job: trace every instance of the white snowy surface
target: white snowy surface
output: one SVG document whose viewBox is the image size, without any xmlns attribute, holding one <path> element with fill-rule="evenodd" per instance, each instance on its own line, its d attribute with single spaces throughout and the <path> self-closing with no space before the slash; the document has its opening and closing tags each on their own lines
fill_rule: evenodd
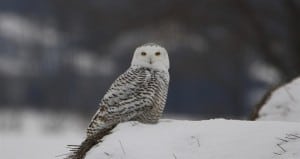
<svg viewBox="0 0 300 159">
<path fill-rule="evenodd" d="M 86 159 L 176 159 L 271 159 L 275 158 L 282 159 L 300 159 L 300 123 L 284 122 L 258 121 L 245 121 L 217 119 L 215 120 L 194 121 L 172 120 L 163 120 L 154 125 L 149 125 L 133 122 L 122 123 L 114 129 L 112 134 L 105 137 L 103 142 L 91 150 L 87 155 Z"/>
<path fill-rule="evenodd" d="M 63 154 L 67 152 L 66 145 L 81 142 L 85 130 L 81 122 L 79 117 L 74 116 L 66 114 L 62 115 L 51 113 L 44 113 L 32 111 L 20 112 L 16 112 L 4 110 L 0 110 L 0 159 L 54 159 L 59 155 Z"/>
<path fill-rule="evenodd" d="M 214 120 L 190 121 L 180 120 L 162 120 L 157 124 L 151 125 L 143 124 L 136 122 L 128 122 L 120 124 L 113 130 L 113 133 L 105 137 L 103 142 L 94 147 L 87 155 L 86 159 L 193 159 L 300 159 L 300 77 L 274 91 L 259 113 L 258 121 L 247 121 L 216 119 Z M 55 157 L 69 152 L 65 145 L 74 144 L 78 144 L 84 140 L 86 123 L 76 116 L 65 114 L 34 112 L 36 111 L 18 112 L 0 110 L 0 159 L 60 159 L 65 156 Z"/>
<path fill-rule="evenodd" d="M 90 159 L 185 159 L 274 159 L 300 159 L 300 123 L 292 122 L 256 121 L 249 121 L 227 120 L 222 119 L 198 121 L 170 120 L 163 119 L 158 124 L 152 125 L 143 124 L 136 122 L 132 122 L 122 123 L 113 130 L 113 133 L 105 137 L 103 142 L 89 152 L 86 158 Z M 74 144 L 78 144 L 85 139 L 85 122 L 80 121 L 77 116 L 63 115 L 52 113 L 30 112 L 20 113 L 8 111 L 0 111 L 0 159 L 61 159 L 65 156 L 58 156 L 69 152 L 65 145 Z"/>
<path fill-rule="evenodd" d="M 265 104 L 264 104 L 259 112 L 259 117 L 257 120 L 288 121 L 300 122 L 300 78 L 297 78 L 291 82 L 280 87 L 274 91 L 272 93 L 270 97 Z"/>
<path fill-rule="evenodd" d="M 0 134 L 0 158 L 3 159 L 54 159 L 58 156 L 67 152 L 66 148 L 65 148 L 67 144 L 75 142 L 80 142 L 81 137 L 77 134 L 71 133 L 65 133 L 53 135 L 49 135 L 37 134 L 32 135 L 19 133 L 11 133 L 9 134 Z"/>
</svg>

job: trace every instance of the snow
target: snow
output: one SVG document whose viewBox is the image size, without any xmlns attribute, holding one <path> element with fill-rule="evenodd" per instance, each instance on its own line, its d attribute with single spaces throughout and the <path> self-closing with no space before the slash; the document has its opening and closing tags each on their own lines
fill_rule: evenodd
<svg viewBox="0 0 300 159">
<path fill-rule="evenodd" d="M 268 65 L 262 61 L 255 59 L 251 64 L 250 62 L 249 72 L 251 77 L 253 77 L 260 81 L 262 81 L 266 83 L 271 84 L 277 83 L 279 82 L 281 78 L 280 77 L 280 73 L 276 69 L 271 66 Z"/>
<path fill-rule="evenodd" d="M 7 159 L 53 159 L 57 156 L 63 154 L 67 152 L 66 145 L 75 142 L 79 142 L 84 138 L 80 135 L 85 133 L 84 127 L 82 127 L 78 117 L 66 114 L 60 116 L 55 113 L 45 113 L 32 111 L 20 112 L 4 110 L 0 110 L 0 158 Z"/>
<path fill-rule="evenodd" d="M 113 133 L 105 137 L 104 141 L 90 151 L 87 155 L 86 159 L 96 159 L 100 158 L 109 159 L 182 159 L 197 159 L 201 158 L 210 159 L 251 159 L 255 158 L 260 159 L 300 159 L 300 123 L 294 122 L 258 121 L 250 121 L 228 120 L 220 119 L 196 121 L 162 119 L 158 124 L 151 125 L 137 122 L 128 122 L 120 124 L 113 130 Z M 23 112 L 6 111 L 0 110 L 0 148 L 1 158 L 10 159 L 24 158 L 25 159 L 52 159 L 56 158 L 60 159 L 65 156 L 59 156 L 69 152 L 65 145 L 74 144 L 78 144 L 85 139 L 85 126 L 88 121 L 80 121 L 79 117 L 66 114 L 35 112 L 33 111 Z"/>
<path fill-rule="evenodd" d="M 99 144 L 88 153 L 86 159 L 96 159 L 100 158 L 113 159 L 177 159 L 197 159 L 201 158 L 210 159 L 269 159 L 273 158 L 300 159 L 300 123 L 276 122 L 250 121 L 227 120 L 219 119 L 214 120 L 193 121 L 175 120 L 161 120 L 158 124 L 152 125 L 143 124 L 136 122 L 128 122 L 120 124 L 114 129 L 112 134 L 105 137 L 103 142 Z"/>
<path fill-rule="evenodd" d="M 58 135 L 41 135 L 43 134 L 35 135 L 31 135 L 19 133 L 13 133 L 11 134 L 0 134 L 1 137 L 0 142 L 0 146 L 1 158 L 10 159 L 52 159 L 66 152 L 66 145 L 75 141 L 79 142 L 80 136 L 73 133 L 65 133 Z"/>
<path fill-rule="evenodd" d="M 297 78 L 291 82 L 280 87 L 274 91 L 273 91 L 271 95 L 267 101 L 262 107 L 259 113 L 259 116 L 257 120 L 265 120 L 286 121 L 291 121 L 300 122 L 300 78 Z"/>
<path fill-rule="evenodd" d="M 6 12 L 0 13 L 0 40 L 6 42 L 5 47 L 0 49 L 0 74 L 10 77 L 39 76 L 43 74 L 49 73 L 49 71 L 57 70 L 61 67 L 65 67 L 65 65 L 71 65 L 70 67 L 77 73 L 83 76 L 108 76 L 113 74 L 116 70 L 116 64 L 110 55 L 104 55 L 100 56 L 95 53 L 80 47 L 76 47 L 69 48 L 65 46 L 69 43 L 70 39 L 57 29 L 56 25 L 51 23 L 50 21 L 41 24 L 36 22 L 32 19 L 17 14 Z M 37 46 L 44 51 L 36 51 Z M 36 55 L 38 52 L 39 56 Z"/>
<path fill-rule="evenodd" d="M 127 122 L 119 124 L 113 131 L 113 133 L 105 137 L 103 142 L 94 147 L 87 155 L 86 159 L 190 159 L 296 159 L 300 159 L 300 92 L 300 77 L 274 91 L 264 105 L 259 113 L 259 117 L 257 121 L 248 121 L 219 119 L 198 121 L 178 120 L 171 120 L 163 119 L 157 124 L 144 124 L 137 122 Z M 63 113 L 47 113 L 30 111 L 24 112 L 6 111 L 0 110 L 0 150 L 1 158 L 10 159 L 22 158 L 27 159 L 52 159 L 69 151 L 65 145 L 78 144 L 85 139 L 85 124 L 78 116 L 74 116 Z"/>
<path fill-rule="evenodd" d="M 82 75 L 87 76 L 94 76 L 95 74 L 97 75 L 99 74 L 105 76 L 112 75 L 116 70 L 116 64 L 113 60 L 113 59 L 108 56 L 99 56 L 94 53 L 85 51 L 86 50 L 78 50 L 80 49 L 76 50 L 77 53 L 73 55 L 72 63 L 75 70 Z"/>
<path fill-rule="evenodd" d="M 54 27 L 44 25 L 40 25 L 29 19 L 19 15 L 11 13 L 1 13 L 0 16 L 0 35 L 4 37 L 8 40 L 11 40 L 20 43 L 24 44 L 24 43 L 28 44 L 33 43 L 40 43 L 48 47 L 58 45 L 58 44 L 61 40 L 61 38 L 57 32 Z"/>
</svg>

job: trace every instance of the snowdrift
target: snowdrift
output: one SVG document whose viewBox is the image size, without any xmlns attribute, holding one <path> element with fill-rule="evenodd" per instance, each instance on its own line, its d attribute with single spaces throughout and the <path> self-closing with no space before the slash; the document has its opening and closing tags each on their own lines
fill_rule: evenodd
<svg viewBox="0 0 300 159">
<path fill-rule="evenodd" d="M 255 120 L 261 120 L 282 121 L 289 121 L 300 122 L 300 78 L 297 78 L 291 82 L 280 87 L 272 92 L 266 101 L 261 107 L 258 114 L 258 118 Z"/>
<path fill-rule="evenodd" d="M 103 142 L 94 147 L 87 155 L 86 159 L 176 159 L 255 159 L 272 159 L 276 158 L 285 159 L 300 159 L 300 123 L 284 122 L 256 121 L 244 121 L 217 119 L 215 120 L 193 121 L 171 120 L 161 120 L 158 124 L 150 125 L 134 122 L 128 122 L 120 124 L 114 129 L 112 134 L 105 137 Z"/>
<path fill-rule="evenodd" d="M 134 122 L 128 122 L 119 124 L 113 131 L 113 133 L 105 137 L 103 142 L 94 147 L 87 155 L 86 159 L 300 159 L 300 78 L 299 78 L 273 91 L 264 103 L 259 111 L 257 121 L 226 120 L 222 119 L 195 121 L 173 120 L 161 120 L 158 124 L 150 125 Z M 66 145 L 80 143 L 85 137 L 85 124 L 76 116 L 63 114 L 60 117 L 55 114 L 48 114 L 37 112 L 16 113 L 11 111 L 6 111 L 0 110 L 0 158 L 11 159 L 46 159 L 63 158 L 64 154 L 68 152 Z M 60 123 L 57 127 L 55 123 Z"/>
</svg>

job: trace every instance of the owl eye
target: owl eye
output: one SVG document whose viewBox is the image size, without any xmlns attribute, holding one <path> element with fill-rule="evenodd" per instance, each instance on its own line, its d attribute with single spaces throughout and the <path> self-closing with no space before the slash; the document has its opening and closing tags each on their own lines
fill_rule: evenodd
<svg viewBox="0 0 300 159">
<path fill-rule="evenodd" d="M 142 57 L 143 56 L 146 56 L 146 52 L 141 52 Z"/>
<path fill-rule="evenodd" d="M 162 54 L 160 52 L 156 52 L 155 54 L 156 56 L 160 56 Z"/>
</svg>

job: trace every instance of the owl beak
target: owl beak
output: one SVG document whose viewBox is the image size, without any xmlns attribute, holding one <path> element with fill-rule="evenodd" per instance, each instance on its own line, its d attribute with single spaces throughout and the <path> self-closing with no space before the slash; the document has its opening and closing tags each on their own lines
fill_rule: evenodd
<svg viewBox="0 0 300 159">
<path fill-rule="evenodd" d="M 153 63 L 152 58 L 150 58 L 149 63 L 150 64 L 152 64 Z"/>
</svg>

